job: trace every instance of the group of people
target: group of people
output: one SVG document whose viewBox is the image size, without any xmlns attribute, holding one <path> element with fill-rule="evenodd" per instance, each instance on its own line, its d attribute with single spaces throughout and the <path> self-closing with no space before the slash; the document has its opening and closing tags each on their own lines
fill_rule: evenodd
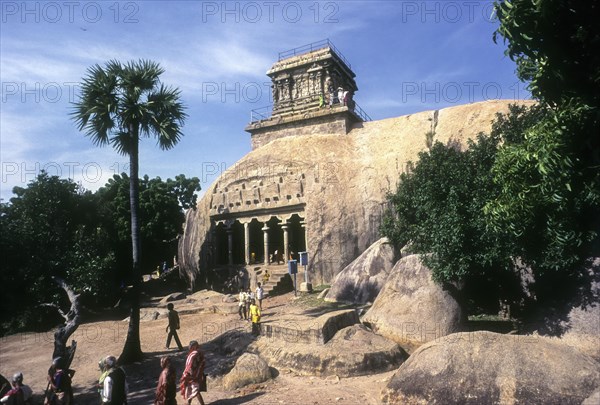
<svg viewBox="0 0 600 405">
<path fill-rule="evenodd" d="M 327 86 L 329 101 L 329 108 L 331 108 L 334 103 L 338 103 L 345 106 L 349 103 L 351 95 L 348 90 L 344 90 L 341 86 L 336 89 L 332 83 L 328 81 Z M 324 103 L 323 97 L 321 95 L 320 100 L 320 107 L 323 107 Z"/>
<path fill-rule="evenodd" d="M 100 375 L 97 386 L 99 401 L 102 405 L 127 405 L 128 387 L 124 370 L 118 366 L 116 357 L 111 355 L 99 360 Z M 180 380 L 180 390 L 181 394 L 188 405 L 197 397 L 199 404 L 204 405 L 201 392 L 206 391 L 205 358 L 196 340 L 190 342 L 184 371 Z M 68 368 L 63 358 L 58 357 L 53 360 L 47 376 L 48 384 L 44 398 L 44 405 L 73 405 L 74 401 L 73 396 L 72 381 L 75 371 Z M 239 311 L 240 319 L 246 319 L 252 321 L 252 333 L 257 336 L 260 334 L 260 322 L 264 292 L 262 285 L 259 281 L 254 294 L 249 288 L 245 291 L 240 288 L 239 299 Z M 176 373 L 169 356 L 165 356 L 160 359 L 161 370 L 156 391 L 155 405 L 177 405 L 176 396 L 177 392 Z M 14 375 L 11 382 L 12 388 L 0 400 L 0 405 L 29 405 L 32 394 L 32 389 L 23 383 L 23 374 L 19 372 Z M 171 340 L 175 340 L 179 350 L 183 350 L 177 331 L 180 327 L 179 315 L 171 302 L 167 306 L 169 312 L 168 317 L 166 349 L 169 348 Z"/>
<path fill-rule="evenodd" d="M 196 398 L 201 405 L 205 405 L 201 392 L 206 390 L 206 375 L 204 374 L 205 358 L 197 341 L 192 340 L 189 345 L 189 349 L 186 359 L 185 368 L 180 380 L 180 393 L 188 405 Z M 101 405 L 127 405 L 128 386 L 125 373 L 122 368 L 118 367 L 114 356 L 109 356 L 99 362 L 101 373 L 98 384 Z M 177 405 L 177 386 L 176 371 L 169 356 L 162 356 L 160 360 L 161 371 L 155 393 L 154 405 Z"/>
<path fill-rule="evenodd" d="M 44 397 L 44 405 L 72 405 L 74 402 L 71 381 L 75 371 L 67 368 L 62 357 L 56 357 L 52 362 L 47 374 L 47 386 Z M 32 392 L 31 388 L 23 383 L 23 374 L 19 372 L 13 375 L 11 382 L 12 387 L 0 400 L 0 404 L 13 405 L 27 405 L 31 404 Z"/>
<path fill-rule="evenodd" d="M 206 391 L 206 375 L 204 374 L 205 362 L 205 358 L 197 341 L 192 340 L 189 345 L 189 351 L 186 359 L 185 368 L 180 380 L 180 391 L 182 396 L 188 405 L 196 398 L 201 405 L 205 405 L 201 392 Z M 160 360 L 162 370 L 158 382 L 155 395 L 155 405 L 176 405 L 177 385 L 176 376 L 176 372 L 169 356 L 164 356 Z"/>
<path fill-rule="evenodd" d="M 262 303 L 264 296 L 264 291 L 260 282 L 258 282 L 255 294 L 249 288 L 245 291 L 241 288 L 238 296 L 239 304 L 238 314 L 241 320 L 250 320 L 252 324 L 252 333 L 257 337 L 260 333 L 260 323 L 262 307 Z"/>
</svg>

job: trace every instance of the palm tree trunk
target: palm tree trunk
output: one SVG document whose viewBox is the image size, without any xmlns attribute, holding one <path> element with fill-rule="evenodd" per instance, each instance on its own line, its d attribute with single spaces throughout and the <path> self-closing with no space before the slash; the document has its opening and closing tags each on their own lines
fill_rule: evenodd
<svg viewBox="0 0 600 405">
<path fill-rule="evenodd" d="M 120 364 L 131 363 L 142 359 L 142 355 L 140 337 L 140 290 L 141 286 L 140 257 L 140 235 L 138 218 L 139 204 L 139 141 L 137 128 L 132 126 L 129 131 L 132 135 L 131 144 L 131 149 L 129 153 L 130 161 L 130 199 L 131 221 L 132 256 L 133 260 L 131 278 L 132 276 L 132 288 L 130 292 L 131 311 L 129 324 L 126 341 L 119 359 Z"/>
</svg>

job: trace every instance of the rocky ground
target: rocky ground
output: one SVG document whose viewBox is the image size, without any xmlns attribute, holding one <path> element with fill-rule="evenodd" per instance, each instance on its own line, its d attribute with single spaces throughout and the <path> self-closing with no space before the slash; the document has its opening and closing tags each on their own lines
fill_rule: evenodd
<svg viewBox="0 0 600 405">
<path fill-rule="evenodd" d="M 204 396 L 206 404 L 262 404 L 341 404 L 380 404 L 380 395 L 394 371 L 362 377 L 341 378 L 337 376 L 319 377 L 302 376 L 288 370 L 276 370 L 274 379 L 261 384 L 250 385 L 235 391 L 227 391 L 209 382 L 209 390 Z M 99 374 L 97 364 L 99 359 L 109 354 L 119 355 L 127 332 L 127 322 L 122 320 L 108 320 L 82 324 L 73 337 L 79 344 L 72 368 L 77 371 L 73 381 L 77 405 L 98 404 L 94 386 Z M 37 395 L 39 402 L 46 385 L 45 374 L 50 362 L 53 345 L 53 333 L 21 334 L 0 338 L 0 375 L 9 376 L 20 370 L 25 374 L 25 383 L 29 384 Z M 174 355 L 178 376 L 182 372 L 185 352 L 165 349 L 165 334 L 166 318 L 141 322 L 141 340 L 145 358 L 143 362 L 126 366 L 130 391 L 130 404 L 153 404 L 155 385 L 160 372 L 159 358 L 166 354 Z M 208 342 L 228 331 L 235 329 L 250 332 L 251 327 L 248 321 L 240 321 L 237 314 L 185 313 L 181 315 L 182 328 L 179 332 L 183 344 L 195 339 L 201 342 Z M 298 312 L 300 306 L 314 304 L 304 300 L 295 300 L 293 292 L 265 300 L 263 314 L 264 320 L 289 312 Z M 207 352 L 207 371 L 220 368 L 227 359 Z M 178 397 L 179 404 L 185 403 Z"/>
</svg>

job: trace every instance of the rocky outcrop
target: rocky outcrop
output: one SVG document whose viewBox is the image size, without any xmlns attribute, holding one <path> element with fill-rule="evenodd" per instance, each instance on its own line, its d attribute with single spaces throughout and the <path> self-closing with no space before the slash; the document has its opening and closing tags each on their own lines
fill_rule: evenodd
<svg viewBox="0 0 600 405">
<path fill-rule="evenodd" d="M 334 302 L 338 301 L 362 304 L 369 302 L 373 302 L 379 293 L 385 281 L 396 262 L 397 254 L 393 246 L 387 238 L 382 238 L 372 245 L 356 259 L 339 273 L 335 277 L 329 292 L 324 300 Z"/>
<path fill-rule="evenodd" d="M 211 217 L 234 218 L 244 216 L 264 221 L 279 213 L 299 212 L 306 223 L 306 238 L 311 282 L 315 285 L 330 283 L 338 273 L 380 237 L 379 229 L 386 202 L 386 194 L 395 189 L 399 177 L 427 146 L 426 135 L 432 128 L 433 117 L 437 117 L 433 141 L 439 141 L 445 144 L 464 145 L 468 139 L 474 139 L 479 132 L 488 132 L 497 112 L 507 112 L 510 101 L 498 100 L 459 106 L 377 121 L 358 123 L 345 135 L 323 133 L 292 136 L 274 140 L 250 152 L 222 174 L 207 190 L 195 209 L 187 212 L 183 236 L 180 240 L 178 257 L 181 271 L 193 286 L 197 277 L 209 277 L 199 273 L 214 256 L 214 242 L 211 238 Z M 262 233 L 257 243 L 262 246 Z"/>
<path fill-rule="evenodd" d="M 270 369 L 267 363 L 261 358 L 255 354 L 245 353 L 239 357 L 233 368 L 223 379 L 223 387 L 227 390 L 233 390 L 251 384 L 260 383 L 266 381 L 272 377 Z"/>
<path fill-rule="evenodd" d="M 424 343 L 458 331 L 463 327 L 464 317 L 460 306 L 450 293 L 432 280 L 431 275 L 431 270 L 422 264 L 419 255 L 410 255 L 399 260 L 392 270 L 383 288 L 370 308 L 361 320 L 376 332 L 401 344 L 408 343 L 412 345 L 419 345 Z"/>
<path fill-rule="evenodd" d="M 185 294 L 180 292 L 175 292 L 177 293 L 172 293 L 164 297 L 160 300 L 160 304 L 167 304 L 167 303 L 180 300 L 185 299 Z"/>
<path fill-rule="evenodd" d="M 279 340 L 284 342 L 304 344 L 310 346 L 315 344 L 320 345 L 324 344 L 330 340 L 340 330 L 349 326 L 359 323 L 358 315 L 354 309 L 329 312 L 315 318 L 304 315 L 299 315 L 292 314 L 281 316 L 276 319 L 263 321 L 261 324 L 261 335 L 270 340 Z"/>
<path fill-rule="evenodd" d="M 262 337 L 249 346 L 249 350 L 256 352 L 272 366 L 278 369 L 287 369 L 302 375 L 325 376 L 335 375 L 339 377 L 347 377 L 377 373 L 394 369 L 409 356 L 394 342 L 372 332 L 362 325 L 358 324 L 340 330 L 333 338 L 323 345 L 314 344 L 310 345 L 296 342 L 272 339 Z"/>
<path fill-rule="evenodd" d="M 600 389 L 598 389 L 583 402 L 582 401 L 582 405 L 596 405 L 600 404 Z"/>
<path fill-rule="evenodd" d="M 568 302 L 552 308 L 545 308 L 540 320 L 535 323 L 536 333 L 546 336 L 552 336 L 564 343 L 568 344 L 600 361 L 600 258 L 592 258 L 584 274 L 588 277 L 582 277 L 578 291 Z"/>
<path fill-rule="evenodd" d="M 482 332 L 452 334 L 422 346 L 399 368 L 383 392 L 382 399 L 385 404 L 500 404 L 504 405 L 519 404 L 580 404 L 600 386 L 600 365 L 592 358 L 566 345 L 556 343 L 541 337 L 506 335 L 480 331 Z"/>
</svg>

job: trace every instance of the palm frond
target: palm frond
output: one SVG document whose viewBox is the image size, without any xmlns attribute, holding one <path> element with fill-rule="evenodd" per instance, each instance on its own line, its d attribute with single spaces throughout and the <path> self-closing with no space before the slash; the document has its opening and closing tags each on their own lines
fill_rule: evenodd
<svg viewBox="0 0 600 405">
<path fill-rule="evenodd" d="M 88 69 L 82 83 L 80 99 L 75 103 L 71 115 L 78 128 L 91 138 L 95 145 L 111 144 L 120 154 L 130 154 L 132 139 L 139 136 L 148 137 L 156 136 L 160 149 L 170 149 L 176 145 L 183 135 L 181 129 L 187 116 L 184 105 L 180 102 L 180 90 L 165 86 L 160 81 L 160 75 L 165 71 L 157 62 L 141 59 L 124 64 L 115 60 L 108 61 L 105 66 L 94 65 Z"/>
</svg>

